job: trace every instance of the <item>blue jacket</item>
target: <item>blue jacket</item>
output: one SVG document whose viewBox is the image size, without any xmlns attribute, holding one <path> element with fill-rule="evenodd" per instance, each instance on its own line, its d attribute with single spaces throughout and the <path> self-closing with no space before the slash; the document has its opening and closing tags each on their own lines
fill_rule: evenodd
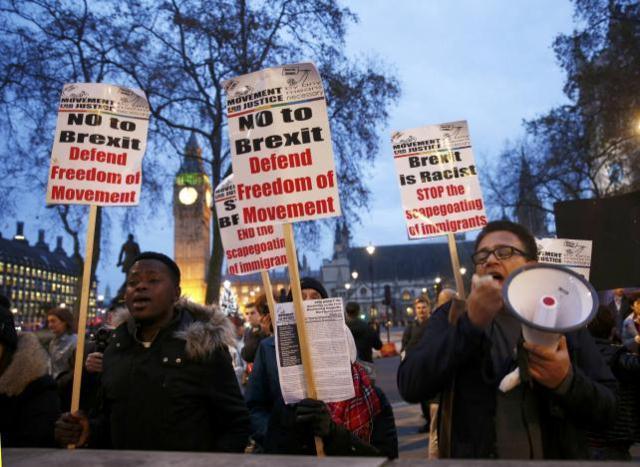
<svg viewBox="0 0 640 467">
<path fill-rule="evenodd" d="M 283 454 L 314 455 L 315 451 L 313 433 L 310 426 L 298 425 L 295 421 L 295 405 L 286 406 L 283 400 L 279 383 L 274 337 L 268 337 L 260 342 L 245 394 L 246 402 L 250 412 L 253 437 L 266 453 Z M 340 456 L 385 456 L 395 459 L 398 455 L 397 436 L 392 408 L 382 391 L 376 388 L 381 404 L 382 411 L 374 418 L 371 440 L 371 444 L 367 444 L 342 427 L 338 427 L 333 437 L 323 439 L 326 454 Z"/>
<path fill-rule="evenodd" d="M 448 318 L 450 302 L 434 312 L 418 345 L 407 354 L 398 371 L 398 386 L 403 399 L 416 403 L 450 390 L 455 379 L 452 415 L 451 457 L 464 458 L 490 458 L 496 456 L 496 440 L 495 425 L 496 397 L 499 381 L 492 377 L 491 342 L 483 331 L 472 324 L 465 312 L 455 324 L 450 324 Z M 585 329 L 566 334 L 573 370 L 573 379 L 566 393 L 560 395 L 534 383 L 532 390 L 539 396 L 541 410 L 539 416 L 543 438 L 544 458 L 571 459 L 588 457 L 586 428 L 606 425 L 614 419 L 616 404 L 616 380 L 600 355 L 592 338 Z"/>
</svg>

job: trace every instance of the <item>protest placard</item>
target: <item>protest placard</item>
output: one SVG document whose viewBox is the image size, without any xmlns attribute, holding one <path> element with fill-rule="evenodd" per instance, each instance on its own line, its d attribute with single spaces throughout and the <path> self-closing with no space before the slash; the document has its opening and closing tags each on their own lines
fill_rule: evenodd
<svg viewBox="0 0 640 467">
<path fill-rule="evenodd" d="M 149 116 L 149 107 L 143 92 L 109 84 L 89 83 L 64 84 L 59 107 L 55 135 L 51 156 L 46 202 L 50 204 L 79 204 L 107 206 L 130 206 L 138 204 L 142 179 L 141 167 L 146 144 Z"/>
<path fill-rule="evenodd" d="M 408 238 L 413 239 L 432 237 L 482 228 L 487 222 L 484 203 L 466 121 L 460 121 L 449 123 L 425 126 L 413 129 L 393 132 L 392 137 L 393 154 L 401 193 L 403 212 L 407 224 Z"/>
<path fill-rule="evenodd" d="M 313 63 L 300 63 L 261 70 L 225 81 L 229 138 L 240 218 L 245 226 L 282 223 L 296 321 L 305 380 L 309 397 L 317 398 L 313 369 L 307 337 L 292 223 L 337 216 L 341 214 L 329 125 L 322 81 Z M 317 436 L 315 440 L 317 455 L 324 455 L 322 440 Z"/>
<path fill-rule="evenodd" d="M 229 80 L 223 83 L 227 94 L 227 113 L 232 161 L 241 220 L 244 225 L 253 225 L 294 222 L 339 216 L 341 212 L 324 91 L 320 75 L 311 62 L 266 69 Z"/>
<path fill-rule="evenodd" d="M 408 239 L 417 239 L 447 235 L 458 295 L 464 299 L 464 289 L 454 234 L 481 228 L 488 223 L 466 120 L 392 132 L 391 140 L 395 164 L 401 195 L 403 215 L 407 224 Z"/>
<path fill-rule="evenodd" d="M 279 267 L 286 267 L 287 261 L 285 243 L 281 225 L 277 224 L 255 226 L 247 226 L 242 223 L 238 208 L 235 183 L 234 185 L 232 174 L 221 182 L 215 190 L 215 203 L 220 233 L 225 252 L 228 274 L 237 275 L 244 275 Z"/>
<path fill-rule="evenodd" d="M 146 143 L 149 115 L 148 102 L 143 92 L 109 84 L 87 83 L 64 84 L 60 102 L 51 158 L 46 199 L 47 204 L 67 204 L 90 205 L 87 227 L 86 242 L 81 288 L 71 404 L 71 413 L 79 409 L 85 338 L 95 232 L 98 206 L 130 206 L 139 204 L 142 176 L 141 169 Z"/>
<path fill-rule="evenodd" d="M 347 339 L 345 333 L 349 331 L 345 324 L 342 299 L 337 297 L 328 299 L 304 301 L 305 319 L 311 351 L 311 356 L 316 384 L 317 398 L 326 402 L 334 402 L 346 400 L 355 397 Z M 286 404 L 296 403 L 309 396 L 305 386 L 305 382 L 293 303 L 289 302 L 276 304 L 276 320 L 274 324 L 279 381 L 283 398 Z"/>
<path fill-rule="evenodd" d="M 591 265 L 592 245 L 592 240 L 584 240 L 549 238 L 536 239 L 538 251 L 538 262 L 543 263 L 556 264 L 564 266 L 582 275 L 585 279 L 589 280 L 590 269 Z"/>
</svg>

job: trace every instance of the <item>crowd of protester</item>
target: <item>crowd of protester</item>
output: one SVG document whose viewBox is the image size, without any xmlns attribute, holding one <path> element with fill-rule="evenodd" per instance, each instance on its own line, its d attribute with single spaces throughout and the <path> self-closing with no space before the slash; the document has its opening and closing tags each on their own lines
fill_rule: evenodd
<svg viewBox="0 0 640 467">
<path fill-rule="evenodd" d="M 361 318 L 358 303 L 346 303 L 345 330 L 355 396 L 347 401 L 331 402 L 307 398 L 295 404 L 285 404 L 280 387 L 274 333 L 267 297 L 264 293 L 245 306 L 245 315 L 226 316 L 216 307 L 202 306 L 181 298 L 180 270 L 172 259 L 156 252 L 139 253 L 128 271 L 123 306 L 115 312 L 111 330 L 96 334 L 85 350 L 80 411 L 70 412 L 76 341 L 73 314 L 66 308 L 49 309 L 46 320 L 53 336 L 46 351 L 33 332 L 17 332 L 8 299 L 0 297 L 0 431 L 3 447 L 48 447 L 74 445 L 80 448 L 163 450 L 315 455 L 317 438 L 322 439 L 325 455 L 398 457 L 398 437 L 392 407 L 376 380 L 373 352 L 383 346 L 377 331 Z M 397 375 L 399 392 L 406 401 L 420 404 L 426 424 L 419 430 L 429 435 L 429 448 L 424 458 L 577 459 L 630 459 L 630 447 L 640 440 L 640 297 L 627 297 L 622 289 L 615 291 L 611 304 L 601 306 L 588 328 L 564 334 L 553 350 L 523 342 L 519 322 L 505 311 L 500 287 L 511 272 L 536 259 L 536 241 L 523 227 L 506 221 L 490 222 L 477 237 L 473 259 L 476 274 L 493 278 L 475 284 L 466 300 L 459 299 L 454 290 L 443 289 L 433 304 L 426 295 L 415 300 L 416 319 L 407 325 L 402 338 L 402 360 Z M 312 278 L 303 278 L 300 285 L 305 301 L 329 297 L 323 284 Z M 498 389 L 501 379 L 519 367 L 522 383 L 506 393 Z M 274 301 L 291 300 L 291 295 L 281 294 Z"/>
</svg>

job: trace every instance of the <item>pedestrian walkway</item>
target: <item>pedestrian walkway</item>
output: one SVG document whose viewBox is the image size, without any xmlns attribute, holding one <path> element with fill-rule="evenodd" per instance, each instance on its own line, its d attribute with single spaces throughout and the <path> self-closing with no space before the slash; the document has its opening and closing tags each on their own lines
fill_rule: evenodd
<svg viewBox="0 0 640 467">
<path fill-rule="evenodd" d="M 418 429 L 426 423 L 421 413 L 420 406 L 416 404 L 409 404 L 405 402 L 397 402 L 392 405 L 398 434 L 399 456 L 402 459 L 427 459 L 428 445 L 428 433 L 418 433 Z"/>
<path fill-rule="evenodd" d="M 396 377 L 398 367 L 400 363 L 400 357 L 392 357 L 388 358 L 379 358 L 375 359 L 377 375 L 376 385 L 382 389 L 392 406 L 398 433 L 399 455 L 401 459 L 427 459 L 427 433 L 418 433 L 418 429 L 426 423 L 418 404 L 409 404 L 402 400 L 397 388 Z M 400 351 L 400 344 L 403 328 L 398 327 L 391 330 L 391 341 L 396 343 L 396 349 Z M 383 329 L 381 336 L 382 340 L 386 343 L 386 334 Z"/>
</svg>

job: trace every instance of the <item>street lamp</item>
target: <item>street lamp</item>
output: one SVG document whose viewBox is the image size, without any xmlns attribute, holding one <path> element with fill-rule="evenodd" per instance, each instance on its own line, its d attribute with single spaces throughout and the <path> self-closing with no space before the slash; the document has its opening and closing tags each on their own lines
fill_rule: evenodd
<svg viewBox="0 0 640 467">
<path fill-rule="evenodd" d="M 351 287 L 351 284 L 349 283 L 345 283 L 344 286 L 347 291 L 349 291 Z"/>
<path fill-rule="evenodd" d="M 371 285 L 371 310 L 375 309 L 374 298 L 374 288 L 373 265 L 373 255 L 375 252 L 375 247 L 370 243 L 366 248 L 366 250 L 369 255 L 369 270 Z"/>
<path fill-rule="evenodd" d="M 464 267 L 461 267 L 460 270 L 459 269 L 461 275 L 465 275 L 467 271 L 468 270 Z"/>
<path fill-rule="evenodd" d="M 358 272 L 354 270 L 351 274 L 351 278 L 352 277 L 354 281 L 357 280 L 358 276 L 359 276 Z"/>
<path fill-rule="evenodd" d="M 442 279 L 439 276 L 435 278 L 435 282 L 436 284 L 440 284 Z"/>
</svg>

